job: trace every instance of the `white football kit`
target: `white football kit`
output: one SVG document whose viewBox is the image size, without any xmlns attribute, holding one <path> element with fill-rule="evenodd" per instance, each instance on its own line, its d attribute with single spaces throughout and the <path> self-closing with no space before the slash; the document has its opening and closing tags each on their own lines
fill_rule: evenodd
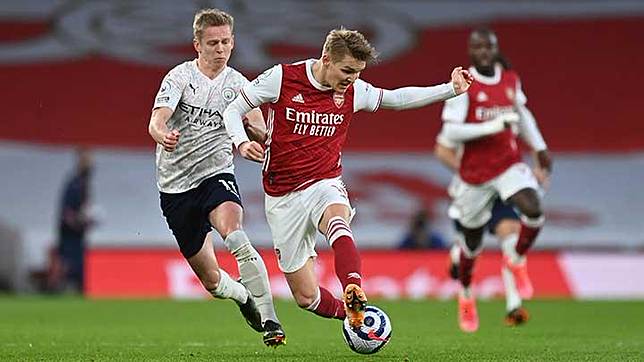
<svg viewBox="0 0 644 362">
<path fill-rule="evenodd" d="M 217 174 L 234 172 L 232 148 L 232 142 L 225 129 L 223 122 L 223 113 L 226 108 L 236 97 L 241 89 L 248 81 L 242 74 L 230 67 L 226 67 L 216 78 L 210 79 L 197 68 L 196 59 L 182 63 L 171 70 L 164 78 L 155 99 L 154 108 L 167 107 L 174 111 L 167 123 L 169 129 L 178 130 L 180 134 L 179 144 L 173 152 L 166 152 L 160 144 L 156 146 L 157 181 L 159 190 L 165 193 L 181 193 L 195 188 L 204 180 Z"/>
</svg>

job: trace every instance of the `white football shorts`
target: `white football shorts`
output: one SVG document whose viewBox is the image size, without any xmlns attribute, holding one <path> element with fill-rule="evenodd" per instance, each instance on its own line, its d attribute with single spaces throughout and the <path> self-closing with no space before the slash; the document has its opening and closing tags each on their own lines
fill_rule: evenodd
<svg viewBox="0 0 644 362">
<path fill-rule="evenodd" d="M 539 185 L 532 171 L 528 165 L 524 163 L 516 163 L 494 179 L 479 185 L 471 185 L 461 180 L 454 182 L 450 185 L 450 195 L 453 199 L 448 211 L 449 217 L 459 221 L 464 227 L 473 229 L 478 228 L 486 224 L 490 219 L 494 201 L 497 195 L 504 201 L 519 191 L 526 188 L 530 188 L 539 192 Z"/>
<path fill-rule="evenodd" d="M 345 204 L 351 211 L 351 207 L 345 185 L 340 178 L 320 180 L 304 190 L 292 192 L 283 196 L 274 197 L 269 195 L 265 195 L 265 210 L 267 221 L 271 230 L 274 246 L 278 259 L 278 264 L 281 270 L 286 273 L 292 273 L 302 268 L 309 258 L 317 256 L 315 249 L 315 244 L 318 226 L 324 212 L 329 205 L 336 204 Z"/>
</svg>

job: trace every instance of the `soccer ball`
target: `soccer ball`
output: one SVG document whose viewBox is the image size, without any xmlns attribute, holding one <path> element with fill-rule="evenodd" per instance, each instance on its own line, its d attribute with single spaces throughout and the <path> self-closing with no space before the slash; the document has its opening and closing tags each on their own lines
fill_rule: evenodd
<svg viewBox="0 0 644 362">
<path fill-rule="evenodd" d="M 363 354 L 372 354 L 377 352 L 389 342 L 391 336 L 392 330 L 389 318 L 385 312 L 377 307 L 368 304 L 365 311 L 365 317 L 363 326 L 358 330 L 354 330 L 349 326 L 348 319 L 345 318 L 343 325 L 343 336 L 348 346 L 355 352 Z"/>
</svg>

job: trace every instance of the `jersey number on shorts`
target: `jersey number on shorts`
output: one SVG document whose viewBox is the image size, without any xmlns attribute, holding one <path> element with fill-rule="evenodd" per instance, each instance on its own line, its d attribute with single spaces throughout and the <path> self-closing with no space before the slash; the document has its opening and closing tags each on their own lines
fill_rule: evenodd
<svg viewBox="0 0 644 362">
<path fill-rule="evenodd" d="M 222 184 L 227 190 L 235 195 L 239 198 L 240 198 L 238 191 L 236 190 L 234 182 L 225 180 L 217 180 L 222 183 Z"/>
</svg>

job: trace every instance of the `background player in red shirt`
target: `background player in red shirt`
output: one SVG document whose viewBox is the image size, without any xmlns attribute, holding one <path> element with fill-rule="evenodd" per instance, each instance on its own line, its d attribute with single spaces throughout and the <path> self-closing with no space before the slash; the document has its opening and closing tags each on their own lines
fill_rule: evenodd
<svg viewBox="0 0 644 362">
<path fill-rule="evenodd" d="M 454 199 L 449 210 L 450 217 L 458 221 L 463 228 L 464 243 L 459 264 L 459 276 L 463 289 L 459 296 L 459 325 L 464 331 L 471 332 L 478 330 L 478 317 L 474 298 L 470 289 L 471 275 L 476 255 L 480 252 L 484 227 L 491 217 L 491 211 L 496 198 L 511 202 L 520 213 L 521 227 L 516 247 L 508 249 L 504 261 L 515 278 L 520 295 L 524 298 L 531 298 L 533 291 L 527 273 L 525 254 L 536 238 L 544 222 L 544 217 L 538 192 L 539 182 L 547 184 L 551 168 L 551 161 L 544 141 L 529 110 L 525 106 L 526 98 L 522 90 L 518 75 L 512 70 L 504 69 L 499 53 L 496 35 L 488 29 L 478 29 L 470 34 L 468 49 L 473 65 L 470 69 L 475 79 L 467 93 L 447 101 L 443 110 L 443 132 L 451 141 L 464 143 L 458 175 L 462 181 L 452 190 Z M 536 154 L 537 164 L 534 173 L 522 162 L 516 135 L 519 131 Z"/>
<path fill-rule="evenodd" d="M 299 306 L 323 317 L 342 319 L 347 318 L 354 329 L 362 325 L 367 298 L 361 287 L 361 263 L 349 224 L 353 213 L 341 175 L 341 153 L 353 113 L 362 110 L 375 112 L 380 106 L 391 109 L 411 109 L 444 100 L 466 91 L 472 81 L 469 72 L 458 67 L 451 74 L 451 82 L 431 87 L 407 87 L 391 90 L 377 88 L 358 78 L 366 65 L 376 57 L 376 52 L 360 32 L 336 28 L 328 34 L 320 58 L 307 60 L 293 64 L 278 65 L 268 70 L 242 89 L 239 97 L 225 110 L 224 119 L 227 130 L 244 158 L 263 162 L 263 181 L 265 193 L 265 209 L 280 267 Z M 324 235 L 334 251 L 335 270 L 344 290 L 343 301 L 337 299 L 327 290 L 320 287 L 314 271 L 315 241 L 317 230 Z M 266 150 L 257 142 L 249 141 L 242 124 L 242 115 L 262 104 L 268 105 Z"/>
<path fill-rule="evenodd" d="M 491 219 L 486 223 L 485 227 L 498 241 L 504 255 L 510 255 L 512 250 L 516 245 L 521 227 L 518 214 L 510 204 L 505 203 L 497 196 L 491 211 Z M 506 312 L 505 323 L 510 326 L 521 325 L 529 319 L 529 314 L 522 304 L 522 299 L 516 286 L 516 281 L 513 275 L 506 265 L 502 262 L 501 273 L 505 291 L 506 305 Z M 460 163 L 459 151 L 460 145 L 449 142 L 442 133 L 439 133 L 434 153 L 437 158 L 451 170 L 457 173 Z M 458 221 L 454 221 L 457 236 L 449 254 L 449 274 L 452 279 L 459 280 L 458 270 L 460 261 L 462 240 L 462 227 Z M 448 193 L 462 180 L 455 174 L 448 188 Z"/>
</svg>

